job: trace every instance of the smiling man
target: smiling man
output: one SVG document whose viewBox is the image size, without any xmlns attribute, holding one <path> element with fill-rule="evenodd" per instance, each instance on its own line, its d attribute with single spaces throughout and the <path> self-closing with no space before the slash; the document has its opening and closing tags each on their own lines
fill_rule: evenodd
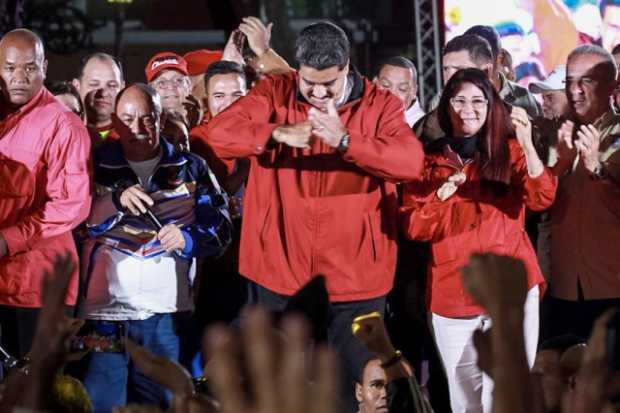
<svg viewBox="0 0 620 413">
<path fill-rule="evenodd" d="M 84 58 L 81 63 L 77 76 L 72 82 L 79 93 L 85 109 L 87 125 L 93 145 L 97 146 L 109 138 L 117 137 L 112 131 L 112 114 L 114 110 L 114 104 L 117 94 L 124 86 L 123 74 L 120 62 L 112 56 L 105 53 L 95 53 Z"/>
<path fill-rule="evenodd" d="M 172 52 L 163 52 L 157 54 L 150 59 L 145 69 L 146 78 L 150 86 L 156 90 L 161 98 L 161 102 L 164 112 L 173 112 L 183 116 L 189 127 L 193 127 L 195 122 L 190 121 L 191 116 L 186 107 L 187 100 L 191 93 L 191 82 L 189 77 L 188 66 L 184 58 Z"/>
<path fill-rule="evenodd" d="M 76 262 L 77 256 L 71 230 L 87 216 L 91 202 L 89 171 L 90 142 L 87 131 L 80 119 L 43 87 L 47 67 L 42 40 L 30 30 L 19 29 L 7 33 L 0 41 L 0 88 L 2 95 L 0 107 L 6 105 L 0 117 L 0 322 L 2 346 L 13 355 L 22 356 L 29 351 L 41 302 L 41 286 L 45 271 L 49 269 L 56 255 L 68 252 Z M 77 270 L 73 277 L 65 302 L 69 305 L 75 305 L 77 293 Z"/>
<path fill-rule="evenodd" d="M 558 133 L 558 161 L 554 169 L 560 178 L 556 201 L 551 210 L 551 273 L 550 292 L 553 299 L 551 308 L 550 337 L 570 333 L 583 337 L 588 337 L 594 321 L 606 309 L 620 304 L 620 255 L 618 249 L 620 238 L 620 117 L 610 106 L 610 96 L 616 85 L 617 69 L 612 55 L 601 47 L 592 45 L 581 45 L 568 55 L 566 70 L 566 88 L 572 120 L 564 123 Z"/>
<path fill-rule="evenodd" d="M 406 58 L 401 56 L 394 56 L 384 61 L 380 68 L 374 81 L 379 88 L 388 90 L 398 97 L 402 100 L 405 108 L 405 116 L 407 122 L 411 128 L 425 114 L 417 98 L 417 92 L 418 88 L 417 81 L 417 71 L 413 62 Z"/>
<path fill-rule="evenodd" d="M 325 274 L 333 313 L 327 330 L 330 341 L 341 354 L 347 373 L 343 395 L 349 399 L 350 412 L 355 409 L 353 384 L 361 372 L 367 354 L 351 334 L 350 324 L 356 316 L 374 311 L 384 311 L 385 296 L 392 286 L 396 261 L 397 217 L 396 182 L 416 179 L 421 172 L 423 155 L 420 144 L 405 121 L 402 102 L 388 91 L 381 90 L 350 67 L 350 44 L 343 30 L 331 23 L 321 22 L 303 28 L 296 42 L 296 59 L 299 64 L 299 71 L 265 77 L 250 92 L 210 121 L 206 133 L 207 141 L 220 158 L 249 158 L 251 164 L 245 200 L 239 272 L 251 280 L 251 300 L 275 310 L 282 309 L 290 297 L 317 274 Z"/>
</svg>

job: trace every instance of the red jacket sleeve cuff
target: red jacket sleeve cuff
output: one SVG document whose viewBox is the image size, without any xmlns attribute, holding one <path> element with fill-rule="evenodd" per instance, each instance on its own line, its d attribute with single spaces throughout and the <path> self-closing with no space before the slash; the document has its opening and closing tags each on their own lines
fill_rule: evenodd
<svg viewBox="0 0 620 413">
<path fill-rule="evenodd" d="M 528 173 L 527 178 L 527 184 L 530 189 L 537 190 L 542 189 L 555 184 L 555 178 L 547 167 L 545 167 L 542 173 L 535 177 L 531 177 Z"/>
<path fill-rule="evenodd" d="M 23 238 L 21 233 L 17 227 L 14 226 L 0 230 L 0 236 L 6 241 L 8 253 L 9 256 L 16 255 L 16 254 L 27 250 L 28 246 L 25 239 Z"/>
</svg>

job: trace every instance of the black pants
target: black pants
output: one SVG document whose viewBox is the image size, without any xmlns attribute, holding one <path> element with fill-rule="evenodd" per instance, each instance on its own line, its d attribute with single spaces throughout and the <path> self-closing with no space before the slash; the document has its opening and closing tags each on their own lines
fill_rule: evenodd
<svg viewBox="0 0 620 413">
<path fill-rule="evenodd" d="M 355 412 L 358 408 L 355 396 L 355 382 L 360 380 L 365 363 L 374 355 L 352 334 L 351 325 L 355 317 L 375 311 L 379 311 L 383 316 L 385 308 L 385 296 L 373 299 L 357 301 L 332 303 L 330 305 L 327 329 L 327 336 L 329 344 L 334 348 L 339 357 L 341 369 L 343 373 L 341 398 L 346 412 Z M 259 303 L 273 311 L 280 312 L 284 309 L 290 297 L 273 292 L 251 281 L 249 288 L 249 303 L 254 304 Z"/>
<path fill-rule="evenodd" d="M 6 306 L 0 306 L 0 342 L 3 348 L 11 355 L 18 358 L 22 357 L 30 351 L 40 310 L 39 308 L 25 308 Z"/>
<path fill-rule="evenodd" d="M 543 303 L 546 313 L 541 330 L 542 334 L 544 340 L 562 335 L 569 334 L 575 335 L 585 339 L 589 338 L 594 323 L 597 318 L 608 309 L 613 307 L 620 306 L 620 298 L 616 299 L 587 300 L 581 299 L 575 301 L 563 300 L 549 296 L 545 298 Z"/>
<path fill-rule="evenodd" d="M 30 351 L 34 337 L 38 319 L 40 308 L 27 308 L 7 306 L 0 305 L 0 343 L 5 350 L 12 356 L 20 358 L 24 356 Z M 65 314 L 70 317 L 74 316 L 75 306 L 65 306 Z"/>
</svg>

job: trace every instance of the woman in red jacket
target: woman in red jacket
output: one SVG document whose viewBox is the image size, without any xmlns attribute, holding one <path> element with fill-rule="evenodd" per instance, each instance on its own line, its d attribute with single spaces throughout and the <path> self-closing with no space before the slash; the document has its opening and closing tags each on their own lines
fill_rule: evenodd
<svg viewBox="0 0 620 413">
<path fill-rule="evenodd" d="M 472 335 L 475 330 L 490 328 L 490 319 L 465 291 L 461 279 L 460 270 L 473 252 L 488 252 L 515 257 L 524 261 L 528 271 L 528 298 L 525 309 L 525 341 L 529 364 L 533 364 L 538 336 L 538 311 L 539 289 L 544 283 L 534 250 L 524 229 L 525 208 L 542 211 L 553 203 L 557 182 L 536 154 L 531 136 L 531 125 L 524 110 L 512 107 L 512 114 L 496 92 L 485 74 L 477 69 L 464 69 L 454 74 L 444 89 L 437 111 L 441 127 L 447 136 L 428 145 L 423 179 L 406 186 L 401 216 L 405 232 L 409 238 L 432 243 L 432 256 L 428 271 L 428 301 L 435 340 L 447 375 L 453 412 L 491 412 L 492 381 L 478 369 Z"/>
</svg>

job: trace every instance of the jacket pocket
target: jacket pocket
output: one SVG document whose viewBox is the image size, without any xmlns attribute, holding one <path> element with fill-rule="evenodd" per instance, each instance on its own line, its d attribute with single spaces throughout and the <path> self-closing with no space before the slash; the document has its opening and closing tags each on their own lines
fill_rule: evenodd
<svg viewBox="0 0 620 413">
<path fill-rule="evenodd" d="M 31 293 L 36 292 L 39 286 L 33 282 L 33 271 L 42 271 L 41 267 L 43 262 L 40 251 L 36 250 L 32 250 L 27 252 L 4 258 L 3 264 L 0 268 L 0 293 L 7 295 L 16 295 L 24 293 Z"/>
<path fill-rule="evenodd" d="M 368 235 L 369 241 L 368 243 L 370 251 L 369 252 L 373 263 L 377 262 L 378 253 L 377 249 L 378 245 L 377 235 L 377 230 L 373 224 L 373 220 L 371 214 L 366 214 L 365 216 Z"/>
</svg>

